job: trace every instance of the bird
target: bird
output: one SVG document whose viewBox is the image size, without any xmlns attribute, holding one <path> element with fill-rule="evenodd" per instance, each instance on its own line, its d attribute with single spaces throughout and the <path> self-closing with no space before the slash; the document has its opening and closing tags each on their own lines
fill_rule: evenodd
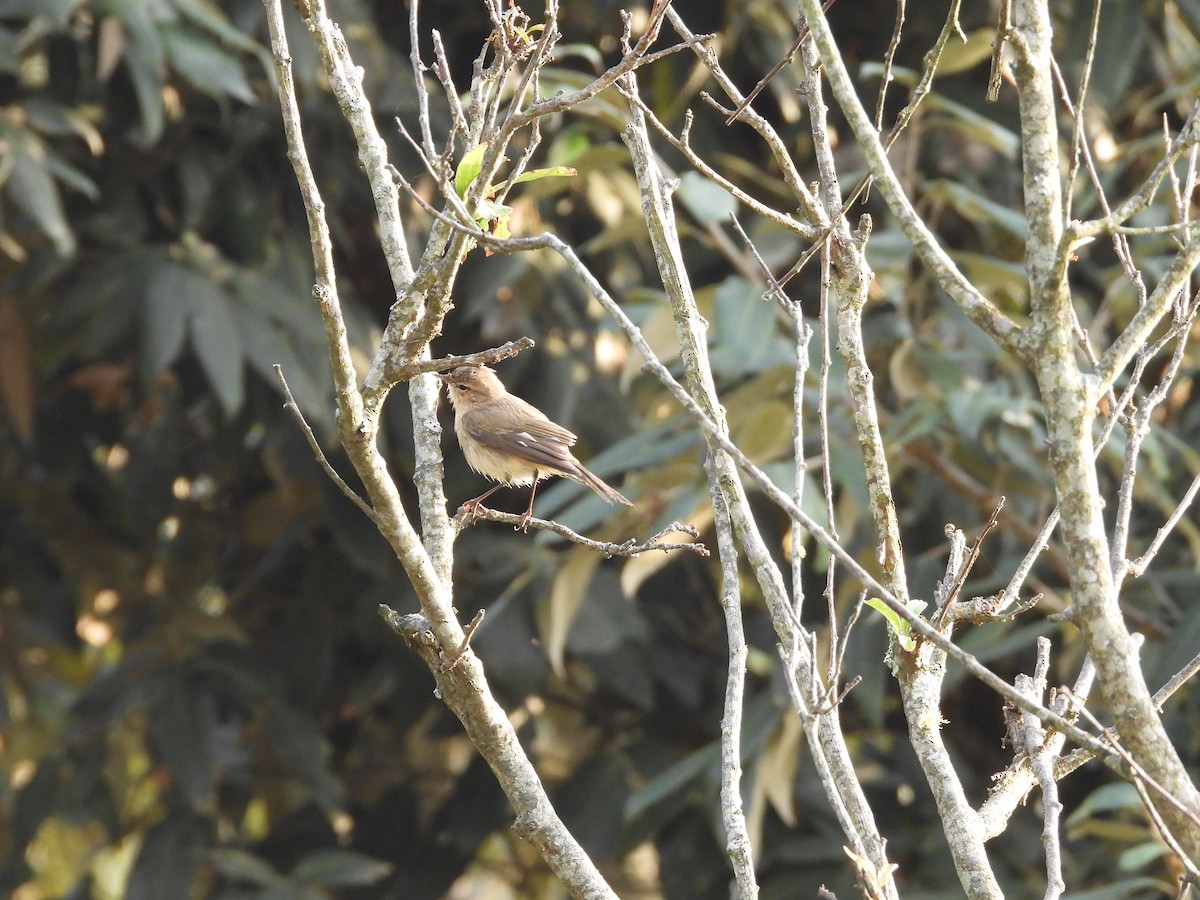
<svg viewBox="0 0 1200 900">
<path fill-rule="evenodd" d="M 462 366 L 435 375 L 446 385 L 455 414 L 455 432 L 465 459 L 473 470 L 498 483 L 478 497 L 464 504 L 473 519 L 477 514 L 480 503 L 501 487 L 532 485 L 529 505 L 518 527 L 524 532 L 532 515 L 538 480 L 553 476 L 565 477 L 587 486 L 609 503 L 633 506 L 632 502 L 581 464 L 569 450 L 578 440 L 575 434 L 552 421 L 536 407 L 509 392 L 493 370 L 483 366 Z"/>
</svg>

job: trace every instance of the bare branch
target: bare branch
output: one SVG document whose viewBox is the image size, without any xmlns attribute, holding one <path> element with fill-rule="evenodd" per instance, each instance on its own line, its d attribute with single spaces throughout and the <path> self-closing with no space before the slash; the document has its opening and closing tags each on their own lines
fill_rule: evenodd
<svg viewBox="0 0 1200 900">
<path fill-rule="evenodd" d="M 535 343 L 531 338 L 522 337 L 495 348 L 471 354 L 446 356 L 436 359 L 422 360 L 410 363 L 397 369 L 398 380 L 408 380 L 424 373 L 443 372 L 462 366 L 489 366 L 514 357 L 524 351 L 534 347 Z"/>
<path fill-rule="evenodd" d="M 992 46 L 993 50 L 986 97 L 989 102 L 998 101 L 1000 85 L 1002 79 L 1004 47 L 1010 25 L 1010 0 L 1000 0 L 999 4 L 996 31 Z"/>
<path fill-rule="evenodd" d="M 989 534 L 998 524 L 998 517 L 1004 505 L 1004 497 L 1001 496 L 967 557 L 960 567 L 954 580 L 932 621 L 936 627 L 940 627 L 946 622 L 951 610 L 951 606 L 955 603 L 970 573 L 978 559 L 983 542 Z"/>
<path fill-rule="evenodd" d="M 726 626 L 728 661 L 721 726 L 721 783 L 720 788 L 722 820 L 726 830 L 726 852 L 732 865 L 740 899 L 750 900 L 758 896 L 758 886 L 754 870 L 754 857 L 742 798 L 742 726 L 744 714 L 747 648 L 741 609 L 742 601 L 736 542 L 731 514 L 723 500 L 718 469 L 710 455 L 705 464 L 710 493 L 714 500 L 714 521 L 721 564 L 722 582 L 721 600 Z"/>
<path fill-rule="evenodd" d="M 1062 805 L 1058 798 L 1058 788 L 1053 769 L 1054 755 L 1047 745 L 1047 735 L 1040 722 L 1028 712 L 1022 712 L 1023 747 L 1042 792 L 1043 804 L 1043 826 L 1042 839 L 1046 857 L 1047 885 L 1044 897 L 1049 900 L 1060 897 L 1065 888 L 1062 872 L 1061 849 L 1059 822 Z M 1018 675 L 1015 685 L 1035 702 L 1042 702 L 1046 692 L 1049 663 L 1050 643 L 1044 636 L 1037 639 L 1037 661 L 1034 677 Z"/>
<path fill-rule="evenodd" d="M 931 91 L 937 66 L 951 37 L 957 35 L 962 41 L 966 39 L 959 23 L 959 12 L 962 0 L 953 0 L 942 28 L 933 46 L 924 56 L 922 76 L 916 86 L 908 103 L 898 116 L 884 143 L 885 149 L 889 149 L 909 123 L 922 102 Z M 882 88 L 877 116 L 876 130 L 881 130 Z M 885 68 L 885 77 L 889 74 L 889 70 Z M 902 21 L 897 21 L 898 30 Z M 893 39 L 898 40 L 898 32 Z"/>
<path fill-rule="evenodd" d="M 607 558 L 618 557 L 634 558 L 645 552 L 685 550 L 703 557 L 710 556 L 707 548 L 702 542 L 670 542 L 662 540 L 667 534 L 680 533 L 695 537 L 699 536 L 695 526 L 675 522 L 641 543 L 632 538 L 622 543 L 598 541 L 582 536 L 556 521 L 531 517 L 527 521 L 523 515 L 507 513 L 480 506 L 468 508 L 465 503 L 460 509 L 455 519 L 456 528 L 460 531 L 479 520 L 512 525 L 516 529 L 526 530 L 531 529 L 554 533 L 570 541 L 602 554 Z"/>
<path fill-rule="evenodd" d="M 1131 194 L 1108 215 L 1101 219 L 1085 221 L 1073 221 L 1069 223 L 1066 233 L 1069 245 L 1074 245 L 1082 238 L 1095 237 L 1108 232 L 1148 208 L 1163 179 L 1167 177 L 1176 161 L 1200 143 L 1200 100 L 1193 107 L 1178 136 L 1170 145 L 1163 157 L 1138 189 Z"/>
<path fill-rule="evenodd" d="M 440 32 L 436 29 L 432 29 L 431 33 L 436 61 L 435 71 L 449 103 L 456 128 L 465 135 L 468 131 L 467 118 L 451 74 L 449 62 Z"/>
</svg>

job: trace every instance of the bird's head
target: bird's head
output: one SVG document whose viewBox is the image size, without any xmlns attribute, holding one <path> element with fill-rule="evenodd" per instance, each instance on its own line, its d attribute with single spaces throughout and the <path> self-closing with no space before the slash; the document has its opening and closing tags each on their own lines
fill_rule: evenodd
<svg viewBox="0 0 1200 900">
<path fill-rule="evenodd" d="M 456 409 L 468 409 L 477 404 L 505 396 L 507 392 L 500 380 L 491 368 L 463 366 L 443 373 L 435 373 L 437 377 L 446 384 L 451 402 Z"/>
</svg>

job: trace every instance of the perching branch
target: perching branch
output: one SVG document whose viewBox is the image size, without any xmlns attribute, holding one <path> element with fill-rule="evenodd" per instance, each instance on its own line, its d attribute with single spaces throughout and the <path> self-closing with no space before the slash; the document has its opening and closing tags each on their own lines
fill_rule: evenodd
<svg viewBox="0 0 1200 900">
<path fill-rule="evenodd" d="M 477 521 L 488 521 L 511 525 L 517 529 L 525 530 L 530 529 L 550 532 L 601 554 L 606 558 L 621 557 L 632 558 L 647 552 L 685 550 L 703 557 L 710 556 L 707 547 L 701 542 L 671 542 L 662 540 L 669 534 L 679 533 L 698 538 L 700 532 L 693 526 L 680 523 L 673 523 L 644 541 L 639 542 L 633 538 L 621 543 L 597 541 L 578 534 L 564 525 L 555 521 L 502 512 L 481 506 L 467 508 L 465 504 L 455 518 L 456 528 L 460 531 Z"/>
</svg>

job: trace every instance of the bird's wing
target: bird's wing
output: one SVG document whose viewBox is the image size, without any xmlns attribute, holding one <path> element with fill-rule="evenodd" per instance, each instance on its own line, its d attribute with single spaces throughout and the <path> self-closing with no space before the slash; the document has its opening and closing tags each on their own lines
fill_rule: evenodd
<svg viewBox="0 0 1200 900">
<path fill-rule="evenodd" d="M 513 431 L 511 425 L 491 410 L 477 409 L 465 415 L 462 424 L 468 435 L 487 448 L 497 452 L 516 456 L 543 470 L 574 474 L 579 466 L 569 449 L 577 438 L 572 432 L 548 420 L 543 421 L 526 418 L 521 431 Z"/>
</svg>

